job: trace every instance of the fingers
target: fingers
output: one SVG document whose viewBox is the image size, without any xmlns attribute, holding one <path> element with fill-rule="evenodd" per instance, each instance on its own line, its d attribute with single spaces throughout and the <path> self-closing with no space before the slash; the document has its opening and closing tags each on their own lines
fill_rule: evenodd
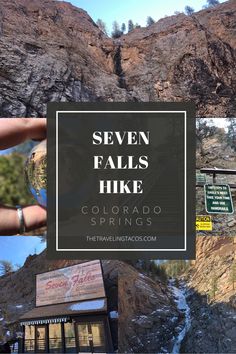
<svg viewBox="0 0 236 354">
<path fill-rule="evenodd" d="M 38 140 L 42 140 L 46 138 L 47 128 L 46 118 L 40 118 L 34 119 L 36 118 L 30 118 L 32 119 L 27 119 L 28 121 L 28 139 Z"/>
<path fill-rule="evenodd" d="M 20 223 L 16 208 L 11 208 L 3 206 L 0 206 L 0 236 L 5 236 L 18 235 L 20 227 Z M 34 206 L 28 206 L 23 208 L 23 213 L 26 230 L 26 232 L 29 232 L 44 226 L 46 226 L 46 222 L 47 216 L 46 210 L 40 206 L 36 205 Z"/>
<path fill-rule="evenodd" d="M 0 206 L 0 236 L 16 235 L 19 231 L 20 225 L 18 216 L 17 212 L 15 208 L 11 208 L 5 207 Z"/>
<path fill-rule="evenodd" d="M 26 232 L 27 232 L 46 226 L 47 214 L 46 209 L 40 206 L 36 205 L 32 206 L 28 206 L 23 208 L 23 212 L 26 230 Z"/>
<path fill-rule="evenodd" d="M 21 143 L 28 139 L 41 140 L 46 138 L 46 118 L 0 118 L 0 149 L 6 149 L 12 147 Z M 20 223 L 17 211 L 15 208 L 0 206 L 0 235 L 14 235 L 18 234 L 20 227 Z M 46 210 L 38 205 L 25 207 L 23 208 L 23 212 L 26 230 L 28 232 L 46 225 Z"/>
<path fill-rule="evenodd" d="M 46 118 L 0 118 L 0 149 L 6 149 L 12 147 L 21 143 L 28 139 L 42 140 L 42 139 L 46 138 Z"/>
</svg>

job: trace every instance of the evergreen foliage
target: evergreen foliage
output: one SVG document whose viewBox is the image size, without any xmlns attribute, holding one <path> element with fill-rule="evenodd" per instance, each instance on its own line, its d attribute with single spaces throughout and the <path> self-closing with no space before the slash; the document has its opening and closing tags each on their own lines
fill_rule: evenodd
<svg viewBox="0 0 236 354">
<path fill-rule="evenodd" d="M 187 5 L 186 7 L 185 5 L 185 13 L 189 16 L 191 16 L 195 11 L 193 8 Z"/>
<path fill-rule="evenodd" d="M 219 3 L 219 1 L 217 0 L 207 0 L 207 7 L 213 7 L 218 5 Z"/>
<path fill-rule="evenodd" d="M 117 21 L 114 21 L 113 24 L 112 38 L 114 38 L 115 39 L 120 37 L 123 33 L 121 30 L 119 25 Z"/>
<path fill-rule="evenodd" d="M 125 23 L 122 23 L 121 28 L 121 30 L 124 34 L 126 30 L 126 26 Z"/>
<path fill-rule="evenodd" d="M 26 183 L 24 173 L 24 169 L 25 157 L 15 152 L 11 154 L 6 156 L 1 155 L 0 158 L 0 204 L 9 205 L 9 206 L 22 205 L 32 204 L 34 201 L 29 192 Z"/>
<path fill-rule="evenodd" d="M 128 22 L 128 32 L 131 32 L 134 28 L 134 24 L 132 20 L 130 19 Z"/>
<path fill-rule="evenodd" d="M 150 16 L 148 16 L 147 19 L 147 26 L 150 26 L 155 23 L 154 19 Z"/>
<path fill-rule="evenodd" d="M 215 300 L 216 293 L 218 289 L 217 283 L 218 281 L 217 277 L 214 273 L 211 281 L 209 295 L 211 300 Z"/>
<path fill-rule="evenodd" d="M 196 121 L 196 131 L 197 145 L 200 149 L 201 150 L 201 154 L 204 155 L 203 144 L 203 140 L 206 138 L 213 136 L 216 132 L 217 131 L 217 127 L 213 125 L 211 120 L 203 118 L 197 118 Z"/>
<path fill-rule="evenodd" d="M 235 290 L 236 286 L 235 287 L 236 283 L 235 285 L 236 281 L 236 262 L 234 259 L 234 262 L 233 262 L 230 274 L 230 281 L 232 284 L 232 289 Z"/>
<path fill-rule="evenodd" d="M 104 34 L 108 35 L 107 30 L 107 28 L 105 22 L 100 19 L 98 19 L 96 23 L 97 25 Z"/>
<path fill-rule="evenodd" d="M 5 275 L 10 273 L 14 271 L 14 267 L 10 261 L 2 260 L 0 260 L 0 275 Z"/>
<path fill-rule="evenodd" d="M 168 260 L 162 264 L 162 267 L 164 267 L 166 274 L 170 277 L 176 277 L 184 273 L 189 267 L 191 263 L 190 261 L 180 260 Z"/>
<path fill-rule="evenodd" d="M 228 123 L 229 123 L 227 135 L 227 143 L 230 147 L 236 151 L 236 118 L 227 118 Z"/>
</svg>

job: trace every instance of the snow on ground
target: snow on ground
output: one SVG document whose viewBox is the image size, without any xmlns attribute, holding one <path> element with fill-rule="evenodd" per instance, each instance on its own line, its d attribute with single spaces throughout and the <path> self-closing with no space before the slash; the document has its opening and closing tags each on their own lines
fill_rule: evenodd
<svg viewBox="0 0 236 354">
<path fill-rule="evenodd" d="M 96 300 L 92 301 L 86 301 L 79 303 L 74 304 L 69 307 L 70 310 L 75 311 L 93 310 L 102 309 L 105 305 L 105 301 L 103 300 Z"/>
<path fill-rule="evenodd" d="M 174 345 L 172 350 L 172 354 L 178 354 L 180 351 L 181 344 L 184 338 L 190 327 L 191 321 L 190 313 L 190 309 L 187 303 L 186 298 L 186 294 L 187 290 L 184 284 L 180 283 L 179 289 L 173 285 L 175 284 L 173 280 L 169 282 L 169 285 L 171 290 L 174 296 L 176 304 L 177 304 L 177 308 L 184 313 L 185 317 L 184 322 L 184 326 L 183 326 L 175 340 Z"/>
<path fill-rule="evenodd" d="M 109 314 L 110 318 L 112 319 L 116 319 L 120 316 L 118 316 L 118 312 L 116 311 L 111 311 Z"/>
<path fill-rule="evenodd" d="M 147 276 L 141 273 L 139 273 L 139 277 L 144 278 L 145 278 L 146 280 Z"/>
<path fill-rule="evenodd" d="M 21 304 L 14 306 L 19 309 L 24 307 L 22 306 L 24 305 Z"/>
<path fill-rule="evenodd" d="M 0 322 L 4 321 L 4 318 L 1 307 L 0 309 Z"/>
</svg>

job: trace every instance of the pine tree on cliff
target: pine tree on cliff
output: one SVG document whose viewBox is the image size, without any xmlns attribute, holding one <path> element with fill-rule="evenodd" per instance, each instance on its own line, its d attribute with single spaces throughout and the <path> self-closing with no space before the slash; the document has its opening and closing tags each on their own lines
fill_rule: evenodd
<svg viewBox="0 0 236 354">
<path fill-rule="evenodd" d="M 150 16 L 148 16 L 147 19 L 147 27 L 150 26 L 155 23 L 154 19 Z"/>
<path fill-rule="evenodd" d="M 236 262 L 234 259 L 234 262 L 233 262 L 230 274 L 230 282 L 232 282 L 232 286 L 233 290 L 235 290 L 236 276 Z"/>
<path fill-rule="evenodd" d="M 195 11 L 193 8 L 187 5 L 186 7 L 185 5 L 185 13 L 189 16 L 191 16 Z"/>
<path fill-rule="evenodd" d="M 217 0 L 207 0 L 207 6 L 209 7 L 213 7 L 218 5 L 219 3 L 219 1 Z"/>
<path fill-rule="evenodd" d="M 229 123 L 228 127 L 227 138 L 227 142 L 230 147 L 236 151 L 236 118 L 227 118 L 227 122 Z"/>
<path fill-rule="evenodd" d="M 216 128 L 213 124 L 212 120 L 203 118 L 197 118 L 196 121 L 196 131 L 197 147 L 200 148 L 200 152 L 203 157 L 205 154 L 203 143 L 204 139 L 208 138 L 214 135 L 215 134 L 217 129 Z"/>
<path fill-rule="evenodd" d="M 25 157 L 22 155 L 15 152 L 11 154 L 6 156 L 0 156 L 0 177 L 1 175 L 0 189 L 1 203 L 11 205 L 17 205 L 32 204 L 32 198 L 28 190 L 26 185 L 23 171 L 24 171 Z"/>
<path fill-rule="evenodd" d="M 128 23 L 128 32 L 131 32 L 134 28 L 134 24 L 132 20 L 129 20 Z"/>
<path fill-rule="evenodd" d="M 99 28 L 104 34 L 108 35 L 106 26 L 105 22 L 104 22 L 100 19 L 98 19 L 96 23 Z"/>
<path fill-rule="evenodd" d="M 10 261 L 2 260 L 0 262 L 0 273 L 1 275 L 5 275 L 13 272 L 14 270 L 13 264 Z"/>
<path fill-rule="evenodd" d="M 214 273 L 211 281 L 211 287 L 209 292 L 210 298 L 210 299 L 215 300 L 216 294 L 218 290 L 217 282 L 218 282 L 217 276 Z"/>
<path fill-rule="evenodd" d="M 121 30 L 124 34 L 126 30 L 126 26 L 125 23 L 122 23 L 121 28 Z"/>
<path fill-rule="evenodd" d="M 112 38 L 119 38 L 123 33 L 120 29 L 120 27 L 117 21 L 114 21 L 113 24 Z"/>
<path fill-rule="evenodd" d="M 151 260 L 150 262 L 149 269 L 150 276 L 155 279 L 157 277 L 158 277 L 164 282 L 168 281 L 167 280 L 167 275 L 163 266 L 162 268 L 162 265 L 158 265 L 155 261 Z"/>
<path fill-rule="evenodd" d="M 186 269 L 190 266 L 190 263 L 184 260 L 170 260 L 163 263 L 162 266 L 165 270 L 166 274 L 171 277 L 176 277 L 184 273 Z"/>
</svg>

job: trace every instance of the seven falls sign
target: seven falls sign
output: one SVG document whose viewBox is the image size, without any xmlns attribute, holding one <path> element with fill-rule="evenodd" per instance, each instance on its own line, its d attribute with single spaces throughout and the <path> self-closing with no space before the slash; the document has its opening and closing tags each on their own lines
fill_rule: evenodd
<svg viewBox="0 0 236 354">
<path fill-rule="evenodd" d="M 195 173 L 194 106 L 190 103 L 80 103 L 76 104 L 62 103 L 50 103 L 48 107 L 48 187 L 48 254 L 49 258 L 99 259 L 116 259 L 149 258 L 154 257 L 168 259 L 195 258 Z"/>
<path fill-rule="evenodd" d="M 210 185 L 208 184 L 204 186 L 205 192 L 205 202 L 206 210 L 208 213 L 221 214 L 232 214 L 234 211 L 231 193 L 229 185 Z"/>
</svg>

